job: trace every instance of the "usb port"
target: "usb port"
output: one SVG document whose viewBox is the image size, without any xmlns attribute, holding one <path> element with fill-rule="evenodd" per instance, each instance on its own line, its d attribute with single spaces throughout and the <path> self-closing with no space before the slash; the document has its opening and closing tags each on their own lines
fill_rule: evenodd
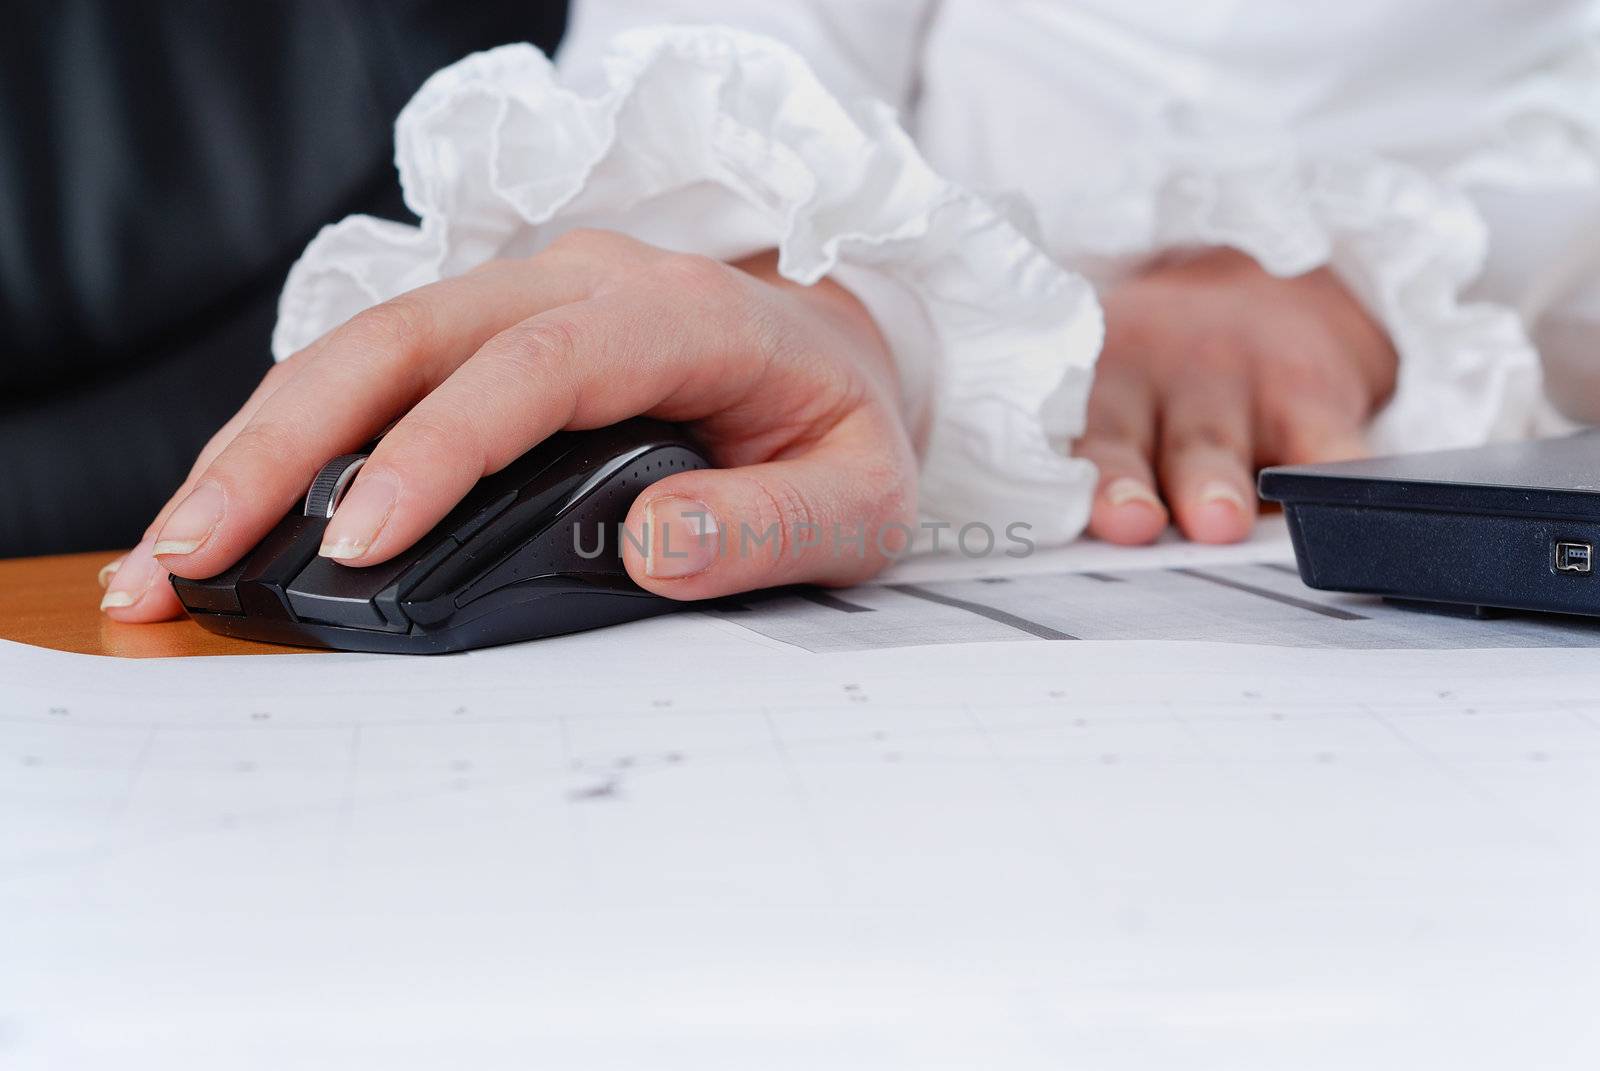
<svg viewBox="0 0 1600 1071">
<path fill-rule="evenodd" d="M 1559 572 L 1579 574 L 1590 574 L 1593 567 L 1593 547 L 1590 543 L 1568 542 L 1556 542 L 1554 549 L 1554 569 Z"/>
</svg>

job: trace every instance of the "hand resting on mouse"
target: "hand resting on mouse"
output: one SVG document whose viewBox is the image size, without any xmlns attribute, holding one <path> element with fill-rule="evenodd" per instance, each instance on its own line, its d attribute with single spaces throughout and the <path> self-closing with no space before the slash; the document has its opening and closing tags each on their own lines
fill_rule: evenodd
<svg viewBox="0 0 1600 1071">
<path fill-rule="evenodd" d="M 915 460 L 898 412 L 892 359 L 870 316 L 847 290 L 826 280 L 808 288 L 781 278 L 771 253 L 734 265 L 662 250 L 610 231 L 575 231 L 531 258 L 498 260 L 368 309 L 269 371 L 242 409 L 207 444 L 185 482 L 110 577 L 104 608 L 116 620 L 159 621 L 182 612 L 166 576 L 213 576 L 239 559 L 298 501 L 321 464 L 368 441 L 391 424 L 328 524 L 320 554 L 352 566 L 374 565 L 395 556 L 429 530 L 484 475 L 499 469 L 557 430 L 602 427 L 641 414 L 689 425 L 719 468 L 671 475 L 640 495 L 628 515 L 628 527 L 671 544 L 672 554 L 646 554 L 630 543 L 623 548 L 629 576 L 648 591 L 678 599 L 699 599 L 789 583 L 849 584 L 870 577 L 888 560 L 873 534 L 915 520 Z M 780 541 L 759 553 L 720 553 L 708 529 L 765 531 L 776 523 Z M 861 552 L 796 534 L 832 530 L 869 533 Z"/>
</svg>

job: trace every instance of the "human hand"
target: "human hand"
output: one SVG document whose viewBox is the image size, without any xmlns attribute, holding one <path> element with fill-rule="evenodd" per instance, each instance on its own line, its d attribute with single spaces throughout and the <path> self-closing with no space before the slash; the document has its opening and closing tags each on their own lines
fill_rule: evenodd
<svg viewBox="0 0 1600 1071">
<path fill-rule="evenodd" d="M 1103 297 L 1107 333 L 1089 402 L 1086 430 L 1073 452 L 1097 463 L 1099 480 L 1089 525 L 1090 534 L 1117 544 L 1142 544 L 1157 538 L 1172 515 L 1187 538 L 1206 543 L 1234 542 L 1248 536 L 1257 514 L 1254 471 L 1263 465 L 1334 460 L 1363 455 L 1365 423 L 1394 390 L 1398 358 L 1386 334 L 1326 267 L 1291 279 L 1272 276 L 1243 253 L 1211 249 L 1191 257 L 1163 261 Z"/>
<path fill-rule="evenodd" d="M 569 233 L 532 258 L 493 261 L 465 275 L 425 286 L 365 311 L 269 371 L 247 403 L 205 447 L 186 481 L 114 572 L 102 607 L 116 620 L 153 622 L 182 612 L 166 576 L 211 577 L 239 559 L 291 508 L 326 459 L 359 448 L 392 422 L 329 522 L 320 553 L 355 567 L 389 560 L 429 530 L 478 482 L 557 430 L 606 426 L 641 413 L 689 425 L 720 468 L 675 474 L 644 491 L 633 505 L 626 524 L 666 553 L 645 554 L 624 539 L 625 568 L 641 587 L 677 599 L 697 599 L 789 583 L 849 584 L 875 573 L 899 547 L 869 537 L 858 554 L 802 533 L 833 530 L 881 532 L 914 517 L 915 462 L 897 411 L 893 361 L 869 314 L 851 294 L 828 280 L 807 288 L 782 279 L 770 253 L 736 265 L 667 252 L 612 232 Z M 777 544 L 756 554 L 720 553 L 705 516 L 723 531 L 780 529 Z"/>
</svg>

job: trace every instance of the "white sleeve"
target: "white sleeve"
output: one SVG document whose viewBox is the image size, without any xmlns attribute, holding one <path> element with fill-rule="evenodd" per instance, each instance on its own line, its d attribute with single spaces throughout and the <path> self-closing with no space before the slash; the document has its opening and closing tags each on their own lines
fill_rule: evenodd
<svg viewBox="0 0 1600 1071">
<path fill-rule="evenodd" d="M 772 37 L 798 52 L 828 89 L 841 98 L 869 97 L 884 101 L 903 113 L 911 105 L 924 33 L 935 6 L 934 0 L 577 0 L 572 4 L 567 31 L 557 54 L 557 63 L 569 84 L 584 86 L 600 68 L 602 57 L 618 34 L 645 26 L 724 26 Z"/>
<path fill-rule="evenodd" d="M 1310 159 L 1289 154 L 1274 162 L 1251 168 L 1204 161 L 1174 170 L 1156 197 L 1154 247 L 1229 246 L 1250 255 L 1269 272 L 1287 277 L 1328 265 L 1387 332 L 1400 358 L 1395 392 L 1368 429 L 1371 446 L 1380 454 L 1465 446 L 1522 433 L 1538 390 L 1537 359 L 1516 312 L 1507 306 L 1463 300 L 1463 294 L 1482 269 L 1488 252 L 1486 227 L 1467 196 L 1438 177 L 1404 162 L 1370 156 L 1354 159 Z"/>
<path fill-rule="evenodd" d="M 1489 251 L 1484 271 L 1470 291 L 1475 298 L 1516 308 L 1539 353 L 1545 390 L 1529 430 L 1536 434 L 1555 434 L 1600 421 L 1600 366 L 1595 345 L 1600 336 L 1600 6 L 1595 6 L 1587 33 L 1571 33 L 1559 60 L 1539 65 L 1501 93 L 1492 118 L 1495 135 L 1461 153 L 1451 164 L 1451 174 L 1471 198 L 1488 227 Z"/>
<path fill-rule="evenodd" d="M 776 247 L 784 276 L 807 285 L 830 275 L 858 294 L 883 329 L 900 368 L 907 419 L 919 444 L 923 514 L 957 525 L 980 521 L 999 533 L 1021 521 L 1040 544 L 1070 540 L 1084 525 L 1095 472 L 1089 463 L 1063 455 L 1062 444 L 1078 432 L 1103 329 L 1091 286 L 1044 255 L 1007 213 L 940 176 L 923 160 L 887 102 L 832 94 L 798 53 L 770 38 L 726 27 L 682 26 L 627 29 L 599 52 L 581 90 L 567 84 L 542 53 L 516 44 L 469 57 L 431 77 L 396 120 L 396 160 L 407 205 L 422 220 L 418 227 L 357 216 L 325 228 L 290 271 L 272 346 L 281 359 L 367 306 L 497 257 L 534 253 L 562 232 L 581 226 L 609 227 L 664 247 L 730 259 Z"/>
<path fill-rule="evenodd" d="M 1274 274 L 1290 275 L 1328 264 L 1386 328 L 1401 358 L 1396 394 L 1374 420 L 1370 437 L 1380 453 L 1445 448 L 1560 429 L 1540 384 L 1576 383 L 1569 366 L 1553 381 L 1546 375 L 1553 352 L 1573 349 L 1573 308 L 1584 305 L 1578 278 L 1567 279 L 1569 299 L 1538 309 L 1540 287 L 1561 276 L 1561 260 L 1579 276 L 1596 262 L 1571 233 L 1600 198 L 1600 7 L 1549 26 L 1509 8 L 1500 14 L 1510 28 L 1488 49 L 1522 59 L 1480 79 L 1470 73 L 1436 104 L 1433 127 L 1414 126 L 1397 135 L 1321 140 L 1290 136 L 1275 144 L 1205 146 L 1172 155 L 1173 164 L 1154 199 L 1154 245 L 1227 244 L 1248 253 Z M 1327 99 L 1365 101 L 1358 82 L 1348 81 Z M 1446 65 L 1455 53 L 1443 50 L 1432 61 Z M 1360 122 L 1377 126 L 1369 108 Z"/>
</svg>

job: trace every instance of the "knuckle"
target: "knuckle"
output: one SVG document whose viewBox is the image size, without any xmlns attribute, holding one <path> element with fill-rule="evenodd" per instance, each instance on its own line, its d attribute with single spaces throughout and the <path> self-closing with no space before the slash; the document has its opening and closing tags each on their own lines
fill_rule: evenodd
<svg viewBox="0 0 1600 1071">
<path fill-rule="evenodd" d="M 1121 441 L 1086 437 L 1075 444 L 1072 455 L 1090 460 L 1102 470 L 1102 477 L 1108 471 L 1136 470 L 1149 465 L 1148 453 L 1129 443 Z"/>
<path fill-rule="evenodd" d="M 475 362 L 502 377 L 507 388 L 524 388 L 529 381 L 540 382 L 547 390 L 576 392 L 579 374 L 580 329 L 570 320 L 555 315 L 528 322 L 504 332 L 482 350 Z"/>
<path fill-rule="evenodd" d="M 662 259 L 652 270 L 656 282 L 670 293 L 679 295 L 682 299 L 705 305 L 717 306 L 741 293 L 743 274 L 736 269 L 711 257 L 695 254 L 675 254 Z"/>
<path fill-rule="evenodd" d="M 340 330 L 340 348 L 353 348 L 365 357 L 402 357 L 419 351 L 433 331 L 432 316 L 426 305 L 418 299 L 402 295 L 374 306 L 356 315 Z"/>
<path fill-rule="evenodd" d="M 479 476 L 483 475 L 483 456 L 476 436 L 471 433 L 470 426 L 459 423 L 447 414 L 414 410 L 384 440 L 374 455 L 382 464 L 414 475 L 443 460 L 453 461 L 477 468 Z"/>
<path fill-rule="evenodd" d="M 1085 414 L 1085 427 L 1083 439 L 1100 439 L 1142 444 L 1147 443 L 1152 433 L 1154 401 L 1146 379 L 1109 366 L 1096 372 Z"/>
<path fill-rule="evenodd" d="M 1263 416 L 1263 432 L 1271 441 L 1283 444 L 1289 450 L 1299 452 L 1315 448 L 1325 443 L 1360 433 L 1363 423 L 1358 411 L 1354 407 L 1347 409 L 1332 404 L 1323 406 L 1306 405 L 1294 408 L 1282 408 L 1271 411 Z"/>
<path fill-rule="evenodd" d="M 1167 443 L 1168 450 L 1179 454 L 1195 451 L 1208 451 L 1244 457 L 1249 454 L 1249 447 L 1241 431 L 1219 424 L 1207 423 L 1183 429 L 1172 436 Z"/>
<path fill-rule="evenodd" d="M 262 458 L 281 460 L 294 456 L 296 446 L 305 436 L 296 428 L 277 420 L 265 421 L 254 421 L 245 425 L 213 464 L 212 469 L 226 471 L 241 458 Z"/>
<path fill-rule="evenodd" d="M 1126 407 L 1091 405 L 1086 420 L 1085 433 L 1078 442 L 1085 446 L 1092 445 L 1102 448 L 1136 449 L 1148 443 L 1151 431 L 1149 418 L 1144 412 L 1131 411 Z"/>
<path fill-rule="evenodd" d="M 569 320 L 559 317 L 548 317 L 523 325 L 508 334 L 505 356 L 541 369 L 570 367 L 577 359 L 579 347 L 577 326 Z"/>
<path fill-rule="evenodd" d="M 776 554 L 780 560 L 788 560 L 796 551 L 796 541 L 801 532 L 811 533 L 815 525 L 814 514 L 808 501 L 790 481 L 781 477 L 769 477 L 755 482 L 764 528 L 777 527 Z"/>
</svg>

